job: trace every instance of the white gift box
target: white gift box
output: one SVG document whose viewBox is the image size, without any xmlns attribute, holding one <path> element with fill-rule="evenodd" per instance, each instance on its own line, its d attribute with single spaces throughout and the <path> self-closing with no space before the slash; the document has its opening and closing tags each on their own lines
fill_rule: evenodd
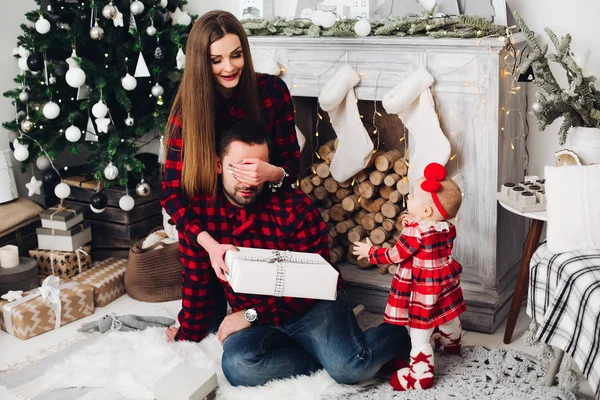
<svg viewBox="0 0 600 400">
<path fill-rule="evenodd" d="M 63 230 L 69 230 L 74 226 L 81 223 L 83 220 L 83 216 L 84 208 L 81 206 L 72 205 L 65 207 L 53 207 L 43 211 L 40 215 L 42 227 L 45 228 Z"/>
<path fill-rule="evenodd" d="M 228 280 L 234 292 L 248 294 L 269 295 L 279 297 L 290 297 L 326 300 L 335 300 L 337 293 L 338 272 L 320 254 L 239 247 L 237 251 L 227 251 L 225 258 L 225 262 L 229 269 Z"/>
<path fill-rule="evenodd" d="M 172 369 L 153 386 L 153 394 L 155 400 L 201 400 L 208 396 L 218 385 L 216 374 L 212 371 L 207 370 L 183 363 L 179 363 Z"/>
<path fill-rule="evenodd" d="M 38 247 L 43 250 L 62 251 L 67 251 L 71 252 L 92 241 L 91 228 L 91 224 L 87 221 L 86 220 L 68 230 L 64 230 L 43 228 L 37 228 L 36 230 L 38 241 Z"/>
</svg>

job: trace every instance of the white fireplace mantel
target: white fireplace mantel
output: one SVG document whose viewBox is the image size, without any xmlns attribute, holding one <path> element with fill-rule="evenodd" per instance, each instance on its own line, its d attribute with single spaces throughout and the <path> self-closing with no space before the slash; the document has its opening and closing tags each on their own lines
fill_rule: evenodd
<svg viewBox="0 0 600 400">
<path fill-rule="evenodd" d="M 513 81 L 512 66 L 506 59 L 505 42 L 496 38 L 472 39 L 435 39 L 426 37 L 309 38 L 308 37 L 250 37 L 253 59 L 268 57 L 276 60 L 283 70 L 281 77 L 289 87 L 293 96 L 316 97 L 342 64 L 348 63 L 361 74 L 361 81 L 355 90 L 358 98 L 364 100 L 382 99 L 388 90 L 400 83 L 417 67 L 426 67 L 435 78 L 433 90 L 437 100 L 440 123 L 451 143 L 456 159 L 448 163 L 450 177 L 454 176 L 465 194 L 458 218 L 454 256 L 464 267 L 462 282 L 468 309 L 463 322 L 467 328 L 492 332 L 507 314 L 524 238 L 524 222 L 499 208 L 495 196 L 502 183 L 522 181 L 524 147 L 521 140 L 525 117 L 525 90 L 516 90 L 514 94 L 508 93 Z M 372 282 L 366 282 L 364 287 L 386 287 L 390 279 L 373 272 Z M 388 295 L 382 290 L 381 298 L 366 306 L 380 311 Z M 351 282 L 357 269 L 352 266 L 343 268 L 344 277 Z M 524 38 L 518 33 L 512 40 L 518 49 Z M 359 287 L 356 292 L 363 292 L 365 288 Z M 512 110 L 509 116 L 504 110 Z"/>
</svg>

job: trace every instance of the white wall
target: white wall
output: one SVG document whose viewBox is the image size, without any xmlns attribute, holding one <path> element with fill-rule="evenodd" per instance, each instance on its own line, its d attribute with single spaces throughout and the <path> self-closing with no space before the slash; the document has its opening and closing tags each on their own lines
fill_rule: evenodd
<svg viewBox="0 0 600 400">
<path fill-rule="evenodd" d="M 567 2 L 563 0 L 507 0 L 509 5 L 513 11 L 517 11 L 532 30 L 538 34 L 538 41 L 549 44 L 551 50 L 555 49 L 543 29 L 547 27 L 551 29 L 560 37 L 570 33 L 573 39 L 572 44 L 572 50 L 577 54 L 583 54 L 589 48 L 591 52 L 588 69 L 589 73 L 600 78 L 600 41 L 595 29 L 600 13 L 600 0 L 579 0 Z M 534 115 L 529 115 L 530 134 L 527 145 L 530 155 L 529 173 L 542 176 L 544 165 L 555 165 L 554 152 L 559 149 L 558 140 L 558 131 L 561 121 L 559 120 L 542 132 L 538 131 L 536 126 L 537 121 Z M 556 76 L 562 78 L 558 81 L 565 87 L 566 79 L 562 68 L 553 69 Z M 534 84 L 529 84 L 528 92 L 530 105 L 535 99 L 536 88 Z"/>
<path fill-rule="evenodd" d="M 594 31 L 600 11 L 600 2 L 596 0 L 580 0 L 569 2 L 562 0 L 508 0 L 511 10 L 519 12 L 531 29 L 540 34 L 540 39 L 549 44 L 543 29 L 548 26 L 560 36 L 570 33 L 573 37 L 573 51 L 583 54 L 588 48 L 592 51 L 588 71 L 600 78 L 600 42 Z M 0 93 L 14 87 L 13 79 L 19 71 L 12 57 L 12 50 L 16 43 L 16 38 L 21 32 L 19 25 L 26 21 L 24 13 L 37 7 L 33 0 L 21 0 L 11 2 L 11 6 L 0 13 L 0 54 L 6 62 L 0 63 Z M 543 132 L 537 132 L 535 116 L 529 115 L 530 134 L 527 144 L 530 155 L 529 174 L 543 175 L 544 165 L 554 165 L 554 152 L 559 148 L 557 135 L 559 123 L 555 123 Z M 239 0 L 189 0 L 187 10 L 198 15 L 215 8 L 226 10 L 239 16 Z M 8 100 L 2 97 L 0 101 L 0 121 L 5 121 L 14 117 L 14 109 Z M 22 176 L 17 172 L 17 185 L 22 196 L 27 194 L 24 185 L 30 178 L 30 173 Z M 8 149 L 7 132 L 2 128 L 0 135 L 0 149 Z M 530 83 L 528 90 L 530 104 L 535 100 L 536 87 Z M 290 0 L 274 0 L 278 2 Z M 559 68 L 557 72 L 563 74 Z"/>
<path fill-rule="evenodd" d="M 11 100 L 1 96 L 5 91 L 15 88 L 16 84 L 12 80 L 20 73 L 16 61 L 12 56 L 12 52 L 17 42 L 17 36 L 21 34 L 20 24 L 28 22 L 25 17 L 25 13 L 36 8 L 37 6 L 34 0 L 20 0 L 11 2 L 9 7 L 5 7 L 0 14 L 0 59 L 3 60 L 0 65 L 0 122 L 8 121 L 15 118 L 14 106 L 11 104 Z M 20 196 L 27 196 L 27 191 L 24 185 L 31 177 L 31 171 L 24 174 L 19 173 L 19 163 L 13 159 L 15 167 L 15 175 Z M 0 150 L 4 150 L 9 147 L 7 137 L 8 131 L 0 127 Z"/>
</svg>

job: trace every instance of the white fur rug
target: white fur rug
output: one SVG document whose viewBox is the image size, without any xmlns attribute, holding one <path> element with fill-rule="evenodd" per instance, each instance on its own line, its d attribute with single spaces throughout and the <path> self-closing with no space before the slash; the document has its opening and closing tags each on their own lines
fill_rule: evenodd
<svg viewBox="0 0 600 400">
<path fill-rule="evenodd" d="M 432 389 L 419 392 L 393 392 L 388 383 L 381 380 L 371 386 L 348 386 L 335 383 L 326 372 L 321 371 L 313 375 L 273 382 L 261 387 L 232 387 L 223 376 L 220 366 L 222 348 L 215 336 L 211 335 L 201 343 L 167 343 L 163 329 L 157 328 L 139 332 L 113 332 L 105 336 L 97 335 L 37 362 L 6 374 L 0 374 L 0 384 L 22 398 L 38 400 L 153 400 L 151 387 L 165 374 L 179 362 L 217 371 L 219 384 L 217 399 L 238 400 L 419 400 L 491 399 L 504 400 L 554 399 L 571 400 L 586 398 L 566 386 L 544 387 L 543 382 L 547 368 L 533 357 L 521 352 L 504 349 L 490 349 L 480 346 L 465 346 L 460 357 L 440 353 L 436 354 L 436 382 Z"/>
<path fill-rule="evenodd" d="M 323 396 L 344 397 L 357 392 L 357 388 L 338 384 L 323 370 L 310 377 L 306 376 L 284 381 L 274 381 L 261 388 L 240 388 L 232 387 L 223 376 L 220 364 L 222 348 L 215 335 L 211 335 L 199 344 L 186 342 L 167 343 L 163 328 L 130 333 L 113 332 L 82 348 L 63 361 L 54 365 L 37 382 L 41 392 L 55 388 L 76 387 L 87 387 L 110 388 L 123 398 L 130 399 L 154 399 L 151 390 L 154 383 L 180 362 L 216 371 L 218 376 L 219 387 L 216 399 L 239 400 L 253 400 L 282 399 L 313 400 Z"/>
</svg>

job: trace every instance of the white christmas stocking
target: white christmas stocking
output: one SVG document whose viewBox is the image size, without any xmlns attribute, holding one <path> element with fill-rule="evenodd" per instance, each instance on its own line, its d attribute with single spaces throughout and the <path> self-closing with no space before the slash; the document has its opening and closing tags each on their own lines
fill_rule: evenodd
<svg viewBox="0 0 600 400">
<path fill-rule="evenodd" d="M 339 182 L 345 181 L 366 167 L 370 159 L 374 146 L 360 118 L 355 95 L 353 89 L 360 81 L 360 75 L 350 66 L 345 63 L 336 73 L 331 80 L 324 88 L 319 97 L 320 107 L 326 111 L 331 119 L 333 127 L 339 139 L 339 143 L 330 167 L 331 176 Z"/>
<path fill-rule="evenodd" d="M 306 139 L 304 135 L 297 125 L 296 124 L 295 129 L 296 133 L 298 142 L 300 149 L 301 153 L 303 149 L 306 141 Z"/>
<path fill-rule="evenodd" d="M 411 144 L 414 148 L 410 150 L 410 164 L 408 175 L 411 184 L 423 176 L 425 166 L 431 162 L 435 162 L 445 165 L 449 158 L 451 150 L 450 143 L 442 131 L 439 122 L 435 109 L 433 98 L 430 89 L 434 81 L 433 76 L 424 68 L 419 68 L 403 81 L 388 92 L 382 102 L 386 111 L 391 114 L 398 114 L 403 123 L 407 128 L 412 139 Z"/>
</svg>

